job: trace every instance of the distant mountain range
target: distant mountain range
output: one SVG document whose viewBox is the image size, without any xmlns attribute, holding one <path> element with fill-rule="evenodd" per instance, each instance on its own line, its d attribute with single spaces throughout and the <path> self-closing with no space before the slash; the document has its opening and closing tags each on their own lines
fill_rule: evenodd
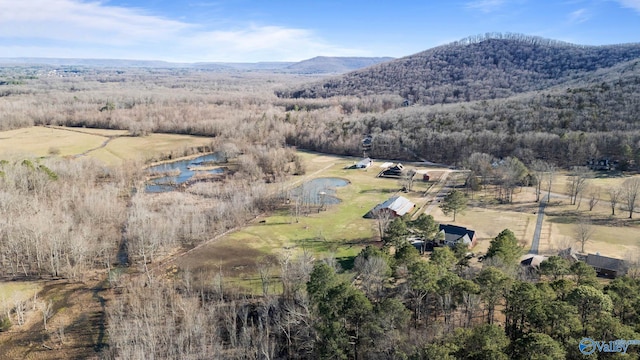
<svg viewBox="0 0 640 360">
<path fill-rule="evenodd" d="M 640 58 L 640 44 L 628 44 L 604 46 L 582 46 L 536 37 L 513 34 L 490 34 L 466 39 L 424 51 L 417 54 L 371 66 L 339 76 L 310 83 L 297 88 L 278 91 L 278 96 L 294 98 L 324 98 L 336 96 L 358 96 L 388 94 L 399 95 L 410 104 L 422 104 L 426 105 L 506 98 L 524 92 L 541 90 L 583 77 L 595 71 Z"/>
<path fill-rule="evenodd" d="M 126 68 L 130 67 L 149 68 L 179 68 L 198 69 L 214 71 L 259 71 L 298 74 L 341 74 L 394 59 L 389 57 L 330 57 L 320 56 L 298 62 L 270 62 L 240 63 L 218 62 L 209 63 L 205 62 L 195 63 L 177 63 L 161 61 L 109 59 L 89 59 L 35 58 L 26 57 L 14 58 L 0 58 L 0 66 L 15 65 L 34 65 L 67 66 L 99 67 L 106 68 Z"/>
</svg>

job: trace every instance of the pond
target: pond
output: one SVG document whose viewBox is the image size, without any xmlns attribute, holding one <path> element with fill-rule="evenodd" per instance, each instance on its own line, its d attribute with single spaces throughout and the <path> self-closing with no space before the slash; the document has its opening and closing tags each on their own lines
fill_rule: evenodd
<svg viewBox="0 0 640 360">
<path fill-rule="evenodd" d="M 166 174 L 149 180 L 145 188 L 146 192 L 154 193 L 172 191 L 179 185 L 185 183 L 191 179 L 197 174 L 219 174 L 223 173 L 223 169 L 219 167 L 211 168 L 219 161 L 219 157 L 215 154 L 207 154 L 196 158 L 166 163 L 150 167 L 146 170 L 150 174 Z"/>
<path fill-rule="evenodd" d="M 336 195 L 336 188 L 345 186 L 349 184 L 349 180 L 338 178 L 318 178 L 307 182 L 293 189 L 290 195 L 294 198 L 299 199 L 304 203 L 310 205 L 332 205 L 340 203 L 341 201 Z"/>
</svg>

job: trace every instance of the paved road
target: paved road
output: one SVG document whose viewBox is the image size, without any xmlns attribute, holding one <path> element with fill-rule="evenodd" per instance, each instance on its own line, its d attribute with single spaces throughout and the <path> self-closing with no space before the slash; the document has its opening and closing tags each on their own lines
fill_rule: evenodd
<svg viewBox="0 0 640 360">
<path fill-rule="evenodd" d="M 538 254 L 539 243 L 542 227 L 544 216 L 544 210 L 547 202 L 541 199 L 538 211 L 536 226 L 532 243 L 531 248 L 528 253 L 531 254 Z"/>
</svg>

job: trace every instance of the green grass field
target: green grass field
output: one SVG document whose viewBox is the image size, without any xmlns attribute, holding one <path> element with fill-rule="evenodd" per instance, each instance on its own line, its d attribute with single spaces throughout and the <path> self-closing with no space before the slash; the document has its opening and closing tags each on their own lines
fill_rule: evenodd
<svg viewBox="0 0 640 360">
<path fill-rule="evenodd" d="M 305 181 L 320 177 L 336 177 L 349 180 L 350 184 L 337 190 L 337 196 L 343 201 L 339 204 L 328 206 L 327 210 L 299 217 L 298 223 L 289 210 L 282 210 L 261 218 L 244 228 L 208 244 L 178 260 L 178 267 L 195 270 L 212 271 L 223 268 L 230 277 L 255 281 L 256 263 L 267 259 L 273 263 L 277 263 L 277 258 L 281 253 L 309 251 L 319 258 L 332 255 L 345 266 L 349 267 L 351 262 L 365 245 L 375 243 L 379 244 L 376 220 L 362 218 L 366 213 L 377 204 L 396 194 L 400 187 L 398 180 L 377 178 L 379 162 L 367 170 L 344 169 L 356 159 L 304 153 L 300 153 L 307 166 L 307 176 L 293 178 L 292 183 L 297 185 Z M 417 182 L 413 192 L 401 195 L 411 198 L 419 207 L 424 200 L 420 196 L 429 184 Z"/>
</svg>

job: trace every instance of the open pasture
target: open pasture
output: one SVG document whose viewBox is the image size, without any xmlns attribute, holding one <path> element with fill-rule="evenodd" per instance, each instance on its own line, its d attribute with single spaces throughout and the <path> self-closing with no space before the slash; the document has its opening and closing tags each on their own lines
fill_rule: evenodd
<svg viewBox="0 0 640 360">
<path fill-rule="evenodd" d="M 0 132 L 0 152 L 3 156 L 10 155 L 19 156 L 40 157 L 49 156 L 53 154 L 60 156 L 71 156 L 81 154 L 91 149 L 101 146 L 104 142 L 108 140 L 108 137 L 98 135 L 65 130 L 60 128 L 36 127 L 28 127 L 19 129 L 4 131 Z"/>
<path fill-rule="evenodd" d="M 210 144 L 210 137 L 170 134 L 151 134 L 147 136 L 135 137 L 129 136 L 127 131 L 83 128 L 49 127 L 36 126 L 0 132 L 0 155 L 7 157 L 87 156 L 95 158 L 107 165 L 118 165 L 127 160 L 150 161 L 156 160 L 167 154 L 174 153 L 180 156 L 188 149 Z"/>
<path fill-rule="evenodd" d="M 312 210 L 307 216 L 295 217 L 290 210 L 284 209 L 257 219 L 252 224 L 210 243 L 178 259 L 176 264 L 181 268 L 188 268 L 196 272 L 222 270 L 232 278 L 249 280 L 255 278 L 257 264 L 266 261 L 276 265 L 278 256 L 288 252 L 300 253 L 305 250 L 321 258 L 332 254 L 344 267 L 350 267 L 354 256 L 358 254 L 362 248 L 369 244 L 380 245 L 376 220 L 362 218 L 366 213 L 377 204 L 396 194 L 410 198 L 416 205 L 417 210 L 424 202 L 423 193 L 430 184 L 417 181 L 411 193 L 399 193 L 400 185 L 397 179 L 377 178 L 379 170 L 376 163 L 368 169 L 346 169 L 359 159 L 299 152 L 306 165 L 307 175 L 293 178 L 290 184 L 291 188 L 314 178 L 329 177 L 345 179 L 349 181 L 349 185 L 337 189 L 337 197 L 342 201 L 338 204 L 329 206 L 323 211 Z"/>
</svg>

